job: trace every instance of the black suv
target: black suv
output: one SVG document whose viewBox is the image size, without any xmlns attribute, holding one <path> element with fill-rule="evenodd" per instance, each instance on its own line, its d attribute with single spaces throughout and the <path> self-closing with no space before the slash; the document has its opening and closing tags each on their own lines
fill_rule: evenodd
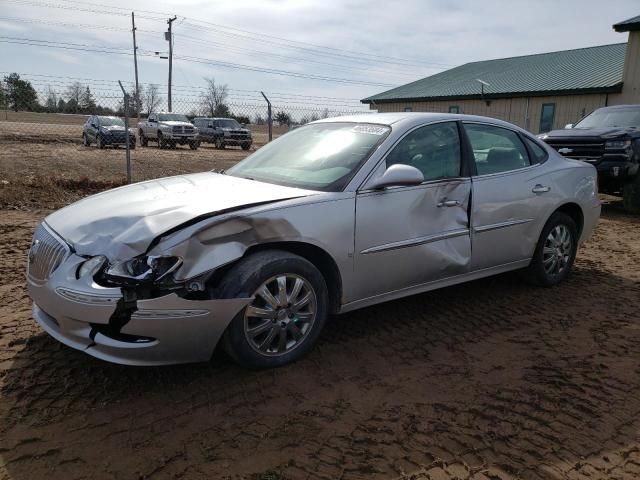
<svg viewBox="0 0 640 480">
<path fill-rule="evenodd" d="M 640 210 L 640 105 L 621 105 L 597 109 L 573 126 L 569 124 L 562 130 L 554 130 L 537 136 L 566 157 L 585 161 L 594 165 L 598 169 L 599 190 L 604 193 L 623 196 L 625 206 L 632 210 Z"/>
<path fill-rule="evenodd" d="M 217 149 L 223 149 L 227 146 L 239 146 L 244 150 L 249 150 L 252 144 L 252 135 L 250 130 L 240 125 L 235 119 L 229 118 L 214 118 L 196 117 L 192 123 L 199 129 L 199 138 L 200 142 L 204 142 L 213 143 Z"/>
<path fill-rule="evenodd" d="M 94 142 L 100 150 L 106 146 L 111 146 L 116 147 L 121 145 L 126 147 L 126 133 L 124 121 L 118 117 L 112 116 L 106 116 L 90 115 L 84 125 L 82 137 L 84 146 L 89 146 Z M 129 140 L 130 144 L 130 148 L 134 149 L 136 144 L 136 139 L 134 131 L 130 128 Z"/>
</svg>

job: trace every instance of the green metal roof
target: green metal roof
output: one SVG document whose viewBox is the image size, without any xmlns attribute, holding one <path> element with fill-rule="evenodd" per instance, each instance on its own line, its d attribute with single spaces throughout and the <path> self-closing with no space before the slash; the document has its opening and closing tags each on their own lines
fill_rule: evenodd
<svg viewBox="0 0 640 480">
<path fill-rule="evenodd" d="M 617 32 L 623 32 L 640 30 L 640 15 L 637 16 L 623 21 L 622 21 L 613 25 L 614 30 Z"/>
<path fill-rule="evenodd" d="M 621 92 L 626 43 L 615 44 L 524 56 L 467 63 L 463 65 L 384 92 L 361 100 L 362 103 L 385 103 L 405 101 L 443 100 L 447 99 L 480 98 L 481 85 L 476 79 L 481 79 L 490 85 L 484 87 L 484 98 L 498 98 L 522 96 L 578 93 Z"/>
</svg>

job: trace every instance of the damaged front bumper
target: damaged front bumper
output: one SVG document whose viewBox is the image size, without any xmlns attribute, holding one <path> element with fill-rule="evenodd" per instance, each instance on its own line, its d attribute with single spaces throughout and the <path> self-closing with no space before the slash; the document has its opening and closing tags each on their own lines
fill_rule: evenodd
<svg viewBox="0 0 640 480">
<path fill-rule="evenodd" d="M 132 365 L 161 365 L 205 361 L 209 360 L 221 336 L 232 319 L 250 302 L 251 298 L 200 300 L 187 300 L 174 293 L 155 298 L 136 300 L 133 305 L 128 306 L 123 320 L 123 294 L 120 288 L 109 288 L 98 285 L 90 275 L 77 279 L 78 268 L 86 259 L 70 252 L 59 266 L 43 281 L 36 281 L 28 275 L 27 282 L 30 295 L 34 302 L 33 317 L 52 337 L 69 346 L 101 359 L 117 363 Z"/>
</svg>

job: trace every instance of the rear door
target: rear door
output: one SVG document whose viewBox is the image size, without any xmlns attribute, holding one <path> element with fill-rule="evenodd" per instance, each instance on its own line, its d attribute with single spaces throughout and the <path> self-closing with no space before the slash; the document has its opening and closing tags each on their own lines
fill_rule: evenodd
<svg viewBox="0 0 640 480">
<path fill-rule="evenodd" d="M 462 156 L 458 125 L 454 122 L 443 122 L 419 127 L 409 132 L 395 145 L 378 168 L 383 171 L 392 164 L 403 163 L 421 169 L 426 180 L 422 185 L 392 187 L 381 190 L 362 190 L 357 193 L 356 202 L 355 259 L 356 295 L 361 299 L 409 288 L 447 277 L 464 273 L 468 270 L 471 252 L 468 211 L 472 180 L 462 174 Z"/>
<path fill-rule="evenodd" d="M 472 178 L 473 185 L 471 222 L 473 252 L 471 264 L 472 271 L 518 262 L 531 258 L 546 214 L 555 204 L 552 181 L 539 164 L 547 158 L 543 149 L 541 155 L 532 149 L 538 146 L 515 130 L 488 124 L 464 122 L 464 127 L 475 162 L 476 174 Z"/>
</svg>

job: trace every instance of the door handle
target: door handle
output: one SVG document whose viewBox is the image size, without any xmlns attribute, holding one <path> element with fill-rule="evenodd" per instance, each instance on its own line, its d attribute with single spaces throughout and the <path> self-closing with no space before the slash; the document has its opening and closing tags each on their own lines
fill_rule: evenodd
<svg viewBox="0 0 640 480">
<path fill-rule="evenodd" d="M 444 199 L 437 203 L 437 207 L 439 208 L 444 207 L 455 207 L 461 205 L 459 204 L 461 203 L 456 200 L 448 200 Z"/>
<path fill-rule="evenodd" d="M 551 188 L 548 186 L 538 184 L 534 186 L 532 190 L 533 193 L 538 194 L 549 192 Z"/>
</svg>

